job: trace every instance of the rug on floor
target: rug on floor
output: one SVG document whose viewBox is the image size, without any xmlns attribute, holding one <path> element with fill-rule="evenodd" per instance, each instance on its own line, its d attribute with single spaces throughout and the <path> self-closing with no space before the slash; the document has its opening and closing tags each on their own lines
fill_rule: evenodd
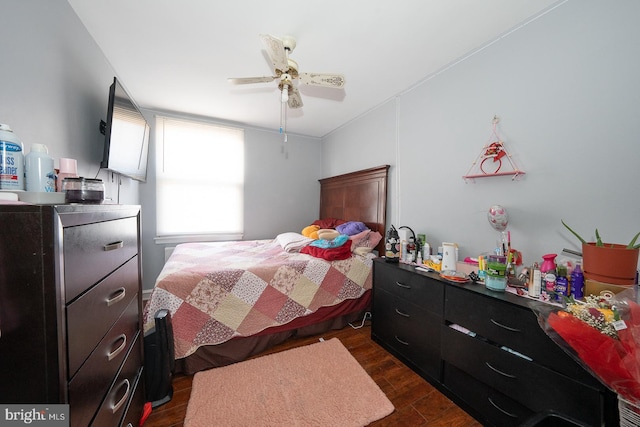
<svg viewBox="0 0 640 427">
<path fill-rule="evenodd" d="M 184 427 L 241 426 L 365 426 L 390 414 L 395 408 L 378 386 L 336 337 L 329 340 L 272 354 L 195 374 L 184 423 Z"/>
</svg>

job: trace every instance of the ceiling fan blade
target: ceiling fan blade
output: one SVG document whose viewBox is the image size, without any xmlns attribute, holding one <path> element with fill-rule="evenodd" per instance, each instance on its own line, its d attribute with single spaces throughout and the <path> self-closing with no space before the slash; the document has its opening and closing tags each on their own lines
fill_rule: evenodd
<svg viewBox="0 0 640 427">
<path fill-rule="evenodd" d="M 300 73 L 299 76 L 300 81 L 302 84 L 319 86 L 337 88 L 341 88 L 345 85 L 345 80 L 344 75 L 340 74 L 307 73 Z"/>
<path fill-rule="evenodd" d="M 279 39 L 267 34 L 268 35 L 260 35 L 261 40 L 273 65 L 276 70 L 284 71 L 288 69 L 288 64 L 285 49 L 283 42 Z"/>
<path fill-rule="evenodd" d="M 236 84 L 242 84 L 263 83 L 272 82 L 277 77 L 270 76 L 266 76 L 264 77 L 258 77 L 236 78 L 228 78 L 229 83 Z"/>
<path fill-rule="evenodd" d="M 300 94 L 298 90 L 295 86 L 290 86 L 289 89 L 289 93 L 288 104 L 289 108 L 294 109 L 300 108 L 304 105 L 303 104 Z"/>
</svg>

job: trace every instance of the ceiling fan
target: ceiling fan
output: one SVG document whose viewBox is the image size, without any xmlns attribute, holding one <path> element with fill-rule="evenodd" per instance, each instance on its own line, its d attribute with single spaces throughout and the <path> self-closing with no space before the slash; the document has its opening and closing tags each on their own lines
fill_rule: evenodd
<svg viewBox="0 0 640 427">
<path fill-rule="evenodd" d="M 234 84 L 242 84 L 265 83 L 274 81 L 278 81 L 278 87 L 281 92 L 281 101 L 293 109 L 301 108 L 303 104 L 300 94 L 297 88 L 293 81 L 298 79 L 300 84 L 319 86 L 333 88 L 343 88 L 345 81 L 343 74 L 309 73 L 299 73 L 297 62 L 289 58 L 289 54 L 296 48 L 296 39 L 290 36 L 285 36 L 280 39 L 270 35 L 260 35 L 263 44 L 272 63 L 275 75 L 262 77 L 229 78 L 228 81 Z"/>
</svg>

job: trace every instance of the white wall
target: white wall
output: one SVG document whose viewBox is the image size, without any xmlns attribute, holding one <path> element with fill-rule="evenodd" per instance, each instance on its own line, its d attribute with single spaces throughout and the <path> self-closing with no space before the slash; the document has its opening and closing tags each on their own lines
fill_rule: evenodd
<svg viewBox="0 0 640 427">
<path fill-rule="evenodd" d="M 2 3 L 2 24 L 0 28 L 0 39 L 2 43 L 2 55 L 0 61 L 0 123 L 9 124 L 23 143 L 26 155 L 34 143 L 46 144 L 56 167 L 60 166 L 58 158 L 64 157 L 77 159 L 79 176 L 94 178 L 98 174 L 105 137 L 99 133 L 99 123 L 106 118 L 109 85 L 113 79 L 115 72 L 66 1 L 31 0 L 27 1 L 9 0 Z M 138 203 L 138 187 L 136 182 L 123 178 L 125 185 L 118 193 L 117 178 L 102 170 L 98 176 L 106 182 L 106 197 L 117 201 L 118 194 L 128 203 Z"/>
<path fill-rule="evenodd" d="M 371 165 L 388 163 L 392 165 L 388 217 L 395 226 L 409 225 L 417 232 L 425 232 L 433 248 L 443 241 L 456 241 L 460 246 L 461 256 L 474 256 L 493 249 L 498 233 L 489 226 L 485 213 L 492 204 L 501 204 L 509 211 L 513 246 L 523 252 L 525 263 L 530 264 L 546 253 L 559 253 L 563 248 L 580 249 L 576 240 L 562 226 L 559 220 L 564 219 L 588 239 L 593 238 L 596 226 L 605 240 L 627 244 L 640 228 L 640 205 L 636 188 L 640 180 L 638 161 L 640 157 L 640 77 L 640 2 L 629 0 L 610 2 L 591 0 L 566 2 L 540 18 L 508 34 L 463 60 L 439 72 L 355 121 L 324 138 L 323 173 L 331 175 L 361 168 L 364 158 L 354 153 L 368 153 Z M 513 182 L 510 177 L 489 177 L 468 184 L 462 179 L 491 135 L 491 119 L 499 115 L 498 130 L 518 167 L 527 173 Z"/>
</svg>

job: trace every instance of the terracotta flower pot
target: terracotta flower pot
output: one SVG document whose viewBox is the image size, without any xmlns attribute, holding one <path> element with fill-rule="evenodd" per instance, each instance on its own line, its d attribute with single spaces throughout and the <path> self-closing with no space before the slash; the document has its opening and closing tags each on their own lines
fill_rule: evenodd
<svg viewBox="0 0 640 427">
<path fill-rule="evenodd" d="M 607 283 L 621 285 L 634 285 L 638 266 L 638 260 L 640 249 L 627 249 L 626 245 L 605 243 L 602 247 L 596 246 L 594 242 L 591 242 L 582 244 L 583 266 L 584 274 L 585 278 Z"/>
</svg>

